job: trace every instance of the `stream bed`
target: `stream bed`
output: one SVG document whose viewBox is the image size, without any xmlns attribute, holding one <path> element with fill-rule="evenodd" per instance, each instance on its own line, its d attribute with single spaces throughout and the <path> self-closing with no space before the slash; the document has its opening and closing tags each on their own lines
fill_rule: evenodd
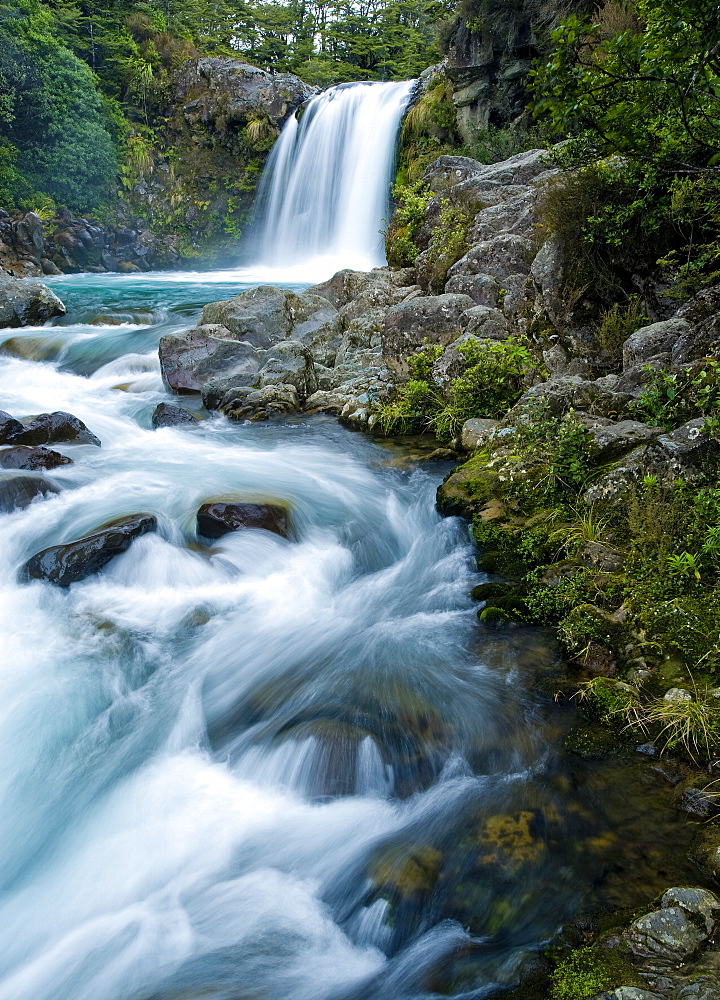
<svg viewBox="0 0 720 1000">
<path fill-rule="evenodd" d="M 415 1000 L 428 996 L 486 997 L 515 982 L 522 961 L 583 913 L 643 905 L 666 886 L 693 879 L 684 854 L 695 827 L 670 806 L 672 790 L 662 770 L 632 751 L 611 759 L 583 760 L 562 748 L 576 711 L 534 691 L 533 678 L 557 666 L 550 632 L 538 629 L 482 627 L 468 592 L 483 579 L 476 571 L 466 524 L 435 512 L 434 492 L 447 467 L 422 461 L 422 446 L 372 440 L 322 416 L 240 425 L 204 413 L 193 396 L 180 401 L 205 418 L 195 426 L 152 430 L 151 411 L 169 397 L 160 378 L 156 344 L 163 333 L 190 328 L 205 303 L 243 290 L 235 275 L 66 276 L 48 282 L 68 306 L 68 316 L 44 328 L 1 331 L 0 406 L 18 417 L 64 409 L 84 420 L 103 445 L 53 446 L 74 460 L 46 475 L 62 492 L 0 518 L 0 612 L 3 655 L 0 676 L 0 1000 Z M 64 590 L 43 582 L 18 584 L 18 568 L 38 549 L 82 536 L 112 518 L 143 512 L 155 514 L 160 525 L 97 574 Z M 291 508 L 291 539 L 259 530 L 237 531 L 208 544 L 196 536 L 196 509 L 209 499 L 278 500 Z"/>
</svg>

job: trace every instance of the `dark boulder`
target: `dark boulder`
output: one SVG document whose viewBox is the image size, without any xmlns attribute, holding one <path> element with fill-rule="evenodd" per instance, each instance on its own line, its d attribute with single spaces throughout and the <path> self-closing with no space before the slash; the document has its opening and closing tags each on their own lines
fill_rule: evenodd
<svg viewBox="0 0 720 1000">
<path fill-rule="evenodd" d="M 35 579 L 46 580 L 58 586 L 66 587 L 99 571 L 115 556 L 127 550 L 135 539 L 158 528 L 156 516 L 145 514 L 137 514 L 120 518 L 108 523 L 95 532 L 74 541 L 46 548 L 33 556 L 22 569 L 21 576 L 27 581 Z"/>
<path fill-rule="evenodd" d="M 0 443 L 4 443 L 11 442 L 16 434 L 23 431 L 23 425 L 9 414 L 5 411 L 0 410 Z"/>
<path fill-rule="evenodd" d="M 289 529 L 287 508 L 279 505 L 269 504 L 222 502 L 212 502 L 201 506 L 197 514 L 198 533 L 208 538 L 218 538 L 230 532 L 246 528 L 259 528 L 270 531 L 287 538 Z"/>
<path fill-rule="evenodd" d="M 92 444 L 100 447 L 101 442 L 87 427 L 80 419 L 69 413 L 61 411 L 41 414 L 10 439 L 13 444 L 39 445 L 60 442 L 70 442 L 78 444 Z"/>
<path fill-rule="evenodd" d="M 191 413 L 182 407 L 166 403 L 160 403 L 155 409 L 152 415 L 152 424 L 154 428 L 171 427 L 193 424 L 198 422 L 196 417 Z"/>
<path fill-rule="evenodd" d="M 20 476 L 13 475 L 0 477 L 0 512 L 8 512 L 27 507 L 36 497 L 59 493 L 59 489 L 48 481 L 38 476 Z"/>
<path fill-rule="evenodd" d="M 36 470 L 41 469 L 52 469 L 64 465 L 73 464 L 71 459 L 58 452 L 42 446 L 35 447 L 25 446 L 18 446 L 0 451 L 0 467 L 7 469 Z"/>
</svg>

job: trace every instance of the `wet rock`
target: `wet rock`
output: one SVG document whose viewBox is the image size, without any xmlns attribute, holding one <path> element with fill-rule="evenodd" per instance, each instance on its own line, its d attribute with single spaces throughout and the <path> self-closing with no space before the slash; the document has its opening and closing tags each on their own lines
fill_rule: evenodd
<svg viewBox="0 0 720 1000">
<path fill-rule="evenodd" d="M 213 379 L 233 373 L 238 383 L 245 375 L 245 383 L 249 385 L 255 381 L 261 366 L 262 356 L 251 344 L 236 340 L 224 326 L 216 324 L 204 324 L 186 334 L 179 335 L 169 334 L 162 337 L 159 346 L 159 355 L 163 382 L 169 390 L 180 394 L 200 392 L 205 384 Z"/>
<path fill-rule="evenodd" d="M 34 470 L 55 468 L 65 465 L 73 464 L 71 459 L 58 452 L 42 446 L 35 447 L 25 446 L 18 446 L 0 451 L 0 467 L 7 469 Z"/>
<path fill-rule="evenodd" d="M 89 430 L 82 420 L 71 414 L 63 411 L 41 414 L 12 437 L 12 443 L 16 444 L 39 445 L 65 442 L 77 444 L 89 444 L 100 446 L 101 442 L 98 437 Z"/>
<path fill-rule="evenodd" d="M 286 339 L 290 333 L 291 323 L 286 307 L 289 293 L 275 286 L 259 286 L 241 293 L 230 300 L 211 303 L 204 307 L 200 322 L 201 326 L 220 325 L 226 328 L 236 340 L 245 341 L 255 347 L 266 348 L 279 341 Z"/>
<path fill-rule="evenodd" d="M 389 310 L 384 319 L 382 335 L 382 349 L 383 357 L 388 366 L 398 374 L 404 375 L 408 374 L 407 357 L 427 343 L 447 345 L 458 338 L 463 331 L 463 313 L 476 304 L 467 295 L 442 294 L 435 296 L 419 297 L 400 303 Z"/>
<path fill-rule="evenodd" d="M 623 346 L 623 368 L 628 369 L 636 365 L 646 363 L 651 358 L 657 355 L 670 352 L 677 341 L 690 332 L 690 324 L 685 320 L 676 318 L 660 322 L 654 323 L 636 330 L 625 342 Z"/>
<path fill-rule="evenodd" d="M 604 993 L 595 995 L 591 1000 L 662 1000 L 661 996 L 655 993 L 635 987 L 622 986 Z"/>
<path fill-rule="evenodd" d="M 153 428 L 170 427 L 195 424 L 199 422 L 194 415 L 182 407 L 166 403 L 160 403 L 153 412 L 151 420 Z"/>
<path fill-rule="evenodd" d="M 685 984 L 679 989 L 676 995 L 676 1000 L 720 1000 L 720 983 L 716 976 L 701 976 L 693 976 L 693 981 Z"/>
<path fill-rule="evenodd" d="M 95 532 L 74 541 L 46 548 L 33 556 L 22 569 L 21 576 L 27 581 L 35 579 L 46 580 L 58 586 L 66 587 L 99 571 L 114 557 L 127 550 L 135 539 L 157 529 L 157 518 L 148 514 L 138 514 L 120 518 L 108 523 Z"/>
<path fill-rule="evenodd" d="M 21 422 L 15 419 L 7 412 L 0 410 L 0 443 L 11 442 L 16 434 L 23 431 L 23 426 Z"/>
<path fill-rule="evenodd" d="M 218 538 L 232 531 L 250 528 L 260 528 L 288 538 L 289 529 L 288 509 L 282 506 L 269 504 L 226 502 L 211 502 L 201 506 L 197 514 L 198 533 L 207 538 Z"/>
<path fill-rule="evenodd" d="M 714 824 L 703 827 L 696 835 L 693 841 L 688 855 L 690 859 L 699 869 L 704 876 L 720 885 L 720 826 Z"/>
<path fill-rule="evenodd" d="M 686 787 L 674 802 L 675 808 L 697 818 L 708 819 L 720 813 L 720 801 L 717 795 L 703 789 L 694 787 Z"/>
<path fill-rule="evenodd" d="M 471 451 L 481 446 L 492 432 L 498 426 L 499 421 L 488 418 L 472 418 L 464 422 L 461 434 L 461 441 L 462 447 L 466 450 Z"/>
<path fill-rule="evenodd" d="M 61 491 L 51 483 L 39 476 L 2 476 L 0 480 L 0 511 L 6 512 L 27 507 L 36 497 L 56 494 Z"/>
<path fill-rule="evenodd" d="M 288 384 L 278 384 L 259 389 L 243 386 L 229 388 L 216 407 L 230 419 L 240 421 L 245 420 L 258 421 L 297 412 L 302 406 L 295 386 Z"/>
<path fill-rule="evenodd" d="M 714 895 L 704 890 L 687 887 L 676 887 L 667 891 L 662 897 L 661 908 L 635 920 L 623 936 L 636 958 L 659 961 L 673 965 L 686 962 L 695 956 L 711 935 L 720 912 L 720 904 Z"/>
<path fill-rule="evenodd" d="M 697 887 L 680 886 L 668 889 L 663 895 L 661 901 L 661 907 L 666 908 L 678 906 L 704 923 L 707 936 L 712 934 L 720 917 L 720 901 L 716 895 L 708 890 Z"/>
<path fill-rule="evenodd" d="M 312 355 L 308 349 L 301 344 L 294 341 L 284 341 L 276 345 L 265 354 L 263 366 L 258 374 L 258 388 L 280 385 L 293 385 L 301 398 L 305 398 L 315 392 L 318 387 Z"/>
<path fill-rule="evenodd" d="M 51 318 L 64 315 L 66 311 L 64 304 L 47 286 L 39 282 L 26 279 L 17 279 L 0 270 L 0 328 L 41 325 Z"/>
</svg>

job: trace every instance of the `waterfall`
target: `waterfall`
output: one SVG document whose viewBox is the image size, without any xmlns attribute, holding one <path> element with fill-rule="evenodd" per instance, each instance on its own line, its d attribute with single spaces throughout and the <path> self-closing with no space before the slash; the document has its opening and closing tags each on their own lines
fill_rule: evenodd
<svg viewBox="0 0 720 1000">
<path fill-rule="evenodd" d="M 383 230 L 388 211 L 397 132 L 415 81 L 394 83 L 355 83 L 336 86 L 313 98 L 300 116 L 294 115 L 287 121 L 269 159 L 259 187 L 256 231 L 251 254 L 261 269 L 299 279 L 320 280 L 345 267 L 364 270 L 385 264 Z"/>
</svg>

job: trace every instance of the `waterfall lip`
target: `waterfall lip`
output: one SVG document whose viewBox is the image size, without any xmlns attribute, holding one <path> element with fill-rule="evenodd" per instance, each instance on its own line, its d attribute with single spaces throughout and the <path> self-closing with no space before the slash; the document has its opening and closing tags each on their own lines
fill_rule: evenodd
<svg viewBox="0 0 720 1000">
<path fill-rule="evenodd" d="M 366 271 L 385 264 L 383 227 L 387 220 L 398 133 L 405 110 L 416 88 L 417 80 L 395 82 L 361 81 L 343 83 L 318 93 L 305 104 L 302 116 L 291 115 L 274 147 L 259 184 L 254 229 L 245 243 L 246 268 L 241 271 L 245 280 L 318 282 L 345 268 Z"/>
</svg>

